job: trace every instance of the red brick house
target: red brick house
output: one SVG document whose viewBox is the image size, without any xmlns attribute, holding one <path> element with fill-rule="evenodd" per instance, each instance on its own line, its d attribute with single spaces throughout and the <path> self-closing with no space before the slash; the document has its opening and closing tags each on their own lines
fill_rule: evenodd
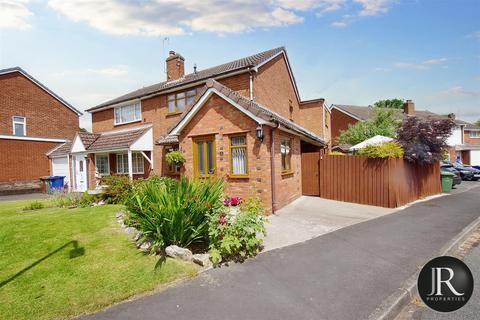
<svg viewBox="0 0 480 320">
<path fill-rule="evenodd" d="M 82 113 L 19 67 L 6 69 L 0 70 L 0 168 L 0 193 L 4 194 L 25 191 L 34 191 L 39 189 L 40 183 L 39 177 L 52 174 L 46 152 L 71 138 L 79 129 L 79 117 Z"/>
<path fill-rule="evenodd" d="M 447 142 L 450 146 L 449 155 L 451 161 L 455 161 L 457 158 L 462 160 L 464 164 L 480 165 L 480 128 L 470 123 L 455 118 L 455 114 L 441 115 L 427 111 L 416 110 L 415 105 L 411 100 L 407 100 L 404 105 L 404 109 L 399 111 L 399 117 L 402 118 L 408 116 L 416 116 L 423 119 L 442 119 L 449 118 L 455 121 L 456 126 Z M 331 133 L 333 148 L 343 150 L 344 146 L 338 145 L 338 141 L 341 131 L 347 130 L 349 125 L 354 125 L 359 121 L 363 121 L 368 119 L 372 116 L 374 108 L 371 106 L 363 106 L 341 105 L 335 104 L 331 106 Z"/>
<path fill-rule="evenodd" d="M 77 134 L 70 146 L 70 153 L 74 161 L 75 171 L 84 179 L 73 187 L 79 191 L 95 187 L 100 175 L 127 174 L 132 178 L 152 175 L 173 176 L 183 175 L 201 177 L 217 176 L 225 179 L 227 195 L 247 198 L 258 194 L 269 211 L 279 209 L 301 195 L 301 152 L 305 150 L 319 150 L 328 146 L 330 134 L 329 122 L 330 116 L 323 99 L 305 101 L 301 100 L 285 49 L 281 47 L 206 69 L 184 75 L 184 57 L 172 51 L 166 60 L 167 70 L 167 81 L 140 89 L 101 104 L 88 110 L 92 114 L 93 134 Z M 170 167 L 165 160 L 167 152 L 180 149 L 187 159 L 182 168 Z M 86 175 L 79 170 L 80 161 L 87 165 Z"/>
</svg>

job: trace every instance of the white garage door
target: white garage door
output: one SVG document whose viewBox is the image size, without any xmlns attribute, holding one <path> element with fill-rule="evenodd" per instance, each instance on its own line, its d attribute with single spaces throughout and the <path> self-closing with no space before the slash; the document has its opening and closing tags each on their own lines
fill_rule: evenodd
<svg viewBox="0 0 480 320">
<path fill-rule="evenodd" d="M 67 157 L 61 157 L 59 158 L 53 158 L 52 161 L 52 175 L 57 176 L 65 176 L 65 180 L 64 181 L 69 184 L 68 163 Z"/>
<path fill-rule="evenodd" d="M 471 150 L 470 153 L 470 164 L 473 165 L 480 166 L 480 150 Z"/>
</svg>

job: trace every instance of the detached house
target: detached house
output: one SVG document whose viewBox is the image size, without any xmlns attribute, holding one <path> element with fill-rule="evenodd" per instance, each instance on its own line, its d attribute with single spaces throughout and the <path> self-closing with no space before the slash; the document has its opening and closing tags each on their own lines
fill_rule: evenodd
<svg viewBox="0 0 480 320">
<path fill-rule="evenodd" d="M 330 115 L 323 99 L 305 101 L 301 100 L 285 48 L 281 47 L 206 69 L 185 74 L 183 57 L 172 50 L 166 60 L 167 74 L 166 81 L 134 91 L 87 110 L 92 114 L 93 134 L 78 133 L 72 143 L 63 145 L 63 150 L 68 150 L 73 162 L 74 190 L 81 191 L 95 187 L 101 175 L 125 174 L 133 178 L 155 175 L 169 176 L 220 177 L 226 181 L 227 195 L 245 197 L 260 196 L 267 210 L 273 211 L 282 207 L 301 195 L 302 191 L 301 164 L 301 152 L 319 150 L 328 146 L 330 138 Z M 182 167 L 170 167 L 165 160 L 165 155 L 173 150 L 180 150 L 185 154 L 186 162 Z"/>
<path fill-rule="evenodd" d="M 456 126 L 453 131 L 447 142 L 449 146 L 449 157 L 452 162 L 459 158 L 463 163 L 473 165 L 480 165 L 480 128 L 470 123 L 457 119 L 454 114 L 445 115 L 441 115 L 427 111 L 416 110 L 413 101 L 407 100 L 404 104 L 403 110 L 399 110 L 399 118 L 414 116 L 424 119 L 444 119 L 448 118 L 455 122 Z M 332 142 L 335 148 L 344 149 L 344 146 L 338 145 L 338 141 L 341 131 L 347 130 L 349 125 L 353 125 L 360 121 L 368 120 L 373 114 L 374 107 L 370 106 L 339 105 L 335 104 L 331 106 Z"/>
<path fill-rule="evenodd" d="M 49 150 L 62 144 L 73 136 L 79 129 L 79 117 L 81 113 L 71 105 L 19 67 L 0 70 L 0 194 L 20 192 L 29 192 L 39 190 L 40 186 L 40 177 L 52 174 L 62 174 L 66 172 L 67 164 L 65 160 L 63 164 L 63 171 L 57 172 L 52 172 L 46 154 Z"/>
</svg>

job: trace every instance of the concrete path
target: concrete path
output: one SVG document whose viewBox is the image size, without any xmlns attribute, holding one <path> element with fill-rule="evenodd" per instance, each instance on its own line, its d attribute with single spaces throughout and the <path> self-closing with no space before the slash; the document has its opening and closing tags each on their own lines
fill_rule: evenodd
<svg viewBox="0 0 480 320">
<path fill-rule="evenodd" d="M 275 319 L 366 319 L 384 299 L 400 288 L 407 279 L 465 227 L 480 216 L 480 187 L 475 187 L 467 191 L 419 203 L 398 212 L 341 229 L 299 244 L 267 252 L 244 263 L 208 271 L 196 278 L 162 292 L 117 305 L 96 314 L 83 317 L 83 319 L 207 319 L 211 320 L 220 319 Z"/>
<path fill-rule="evenodd" d="M 266 224 L 267 236 L 264 241 L 264 252 L 294 244 L 306 241 L 319 236 L 339 229 L 347 226 L 362 222 L 395 212 L 397 209 L 392 209 L 330 200 L 317 197 L 303 196 L 280 210 L 273 215 L 269 216 L 269 222 Z"/>
<path fill-rule="evenodd" d="M 9 201 L 26 200 L 45 199 L 50 197 L 50 195 L 42 193 L 31 193 L 29 194 L 22 194 L 8 195 L 0 196 L 0 201 Z"/>
</svg>

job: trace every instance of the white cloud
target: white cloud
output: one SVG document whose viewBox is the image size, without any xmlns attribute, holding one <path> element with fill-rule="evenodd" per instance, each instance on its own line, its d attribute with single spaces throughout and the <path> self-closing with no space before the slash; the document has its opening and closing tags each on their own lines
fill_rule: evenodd
<svg viewBox="0 0 480 320">
<path fill-rule="evenodd" d="M 63 15 L 76 22 L 84 22 L 105 33 L 117 35 L 131 35 L 154 36 L 179 35 L 185 34 L 191 31 L 203 31 L 221 33 L 249 31 L 261 27 L 276 27 L 303 22 L 303 18 L 293 11 L 309 7 L 309 4 L 301 4 L 291 9 L 279 5 L 276 1 L 236 0 L 231 1 L 213 0 L 196 1 L 192 0 L 151 0 L 145 1 L 93 0 L 88 1 L 76 0 L 49 0 L 49 6 Z"/>
<path fill-rule="evenodd" d="M 0 29 L 17 29 L 24 30 L 30 28 L 31 26 L 28 21 L 29 17 L 33 16 L 33 13 L 28 9 L 27 5 L 29 1 L 27 0 L 0 0 Z"/>
<path fill-rule="evenodd" d="M 361 16 L 373 16 L 388 12 L 389 9 L 393 2 L 392 0 L 354 0 L 354 1 L 362 6 L 362 9 L 359 14 Z"/>
<path fill-rule="evenodd" d="M 444 96 L 457 97 L 480 97 L 480 91 L 470 91 L 461 86 L 454 86 L 440 93 Z"/>
<path fill-rule="evenodd" d="M 348 26 L 348 23 L 345 21 L 335 21 L 331 23 L 331 26 L 334 27 L 339 28 L 343 28 Z"/>
<path fill-rule="evenodd" d="M 303 11 L 314 9 L 318 9 L 320 13 L 332 12 L 340 9 L 345 6 L 346 0 L 276 0 L 276 3 L 283 8 L 288 9 Z"/>
<path fill-rule="evenodd" d="M 128 72 L 128 67 L 123 65 L 119 66 L 107 68 L 95 69 L 87 69 L 87 72 L 93 74 L 105 76 L 114 76 L 112 77 L 126 75 Z"/>
<path fill-rule="evenodd" d="M 475 31 L 477 32 L 474 32 L 470 34 L 469 34 L 465 37 L 469 38 L 472 38 L 478 40 L 480 40 L 480 31 Z"/>
<path fill-rule="evenodd" d="M 425 60 L 421 62 L 417 63 L 411 62 L 400 62 L 394 63 L 394 67 L 404 69 L 425 70 L 432 66 L 439 65 L 443 65 L 449 60 L 446 58 L 436 58 L 438 59 L 433 59 Z"/>
</svg>

